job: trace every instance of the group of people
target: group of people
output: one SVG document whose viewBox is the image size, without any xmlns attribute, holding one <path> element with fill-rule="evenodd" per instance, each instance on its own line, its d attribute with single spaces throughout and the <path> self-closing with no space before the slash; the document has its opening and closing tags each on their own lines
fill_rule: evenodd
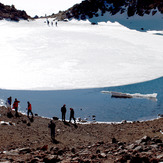
<svg viewBox="0 0 163 163">
<path fill-rule="evenodd" d="M 11 112 L 13 108 L 15 111 L 15 116 L 18 117 L 19 117 L 18 110 L 18 106 L 20 102 L 21 101 L 16 100 L 18 99 L 16 97 L 12 106 L 12 98 L 11 95 L 8 99 L 7 97 L 6 106 L 7 104 L 8 113 L 11 114 L 12 114 Z M 48 125 L 48 126 L 51 130 L 51 137 L 54 142 L 55 138 L 55 128 L 56 126 L 53 120 L 51 120 L 49 124 Z M 33 118 L 32 105 L 31 104 L 28 100 L 27 103 L 27 115 L 29 119 L 29 114 L 31 114 L 32 116 L 32 120 Z M 66 105 L 64 104 L 61 108 L 62 117 L 62 121 L 65 122 L 66 122 L 65 117 L 66 117 L 66 113 L 67 109 L 66 110 Z M 72 118 L 73 119 L 75 124 L 76 124 L 76 120 L 74 116 L 74 109 L 72 108 L 70 108 L 70 117 L 69 121 L 70 123 Z"/>
<path fill-rule="evenodd" d="M 54 142 L 55 140 L 55 128 L 56 126 L 53 120 L 52 119 L 48 125 L 49 129 L 50 127 L 51 133 L 51 138 Z M 67 109 L 66 108 L 66 104 L 64 104 L 61 108 L 62 117 L 62 121 L 65 122 L 66 122 L 65 117 L 66 117 L 66 113 Z M 72 118 L 73 119 L 75 124 L 76 124 L 76 120 L 74 116 L 74 109 L 72 108 L 70 108 L 70 117 L 69 121 L 70 123 Z"/>
<path fill-rule="evenodd" d="M 66 122 L 65 121 L 66 111 L 67 111 L 66 109 L 66 105 L 64 104 L 61 108 L 62 117 L 62 121 Z M 70 108 L 70 117 L 69 121 L 70 123 L 72 118 L 73 119 L 75 124 L 76 122 L 74 115 L 74 109 L 72 108 Z"/>
<path fill-rule="evenodd" d="M 6 102 L 7 106 L 8 112 L 10 115 L 13 108 L 15 111 L 15 116 L 18 117 L 19 117 L 18 110 L 18 106 L 20 102 L 21 101 L 16 100 L 18 99 L 16 97 L 15 99 L 12 107 L 12 98 L 10 95 L 9 99 L 8 97 Z M 28 101 L 27 102 L 27 114 L 28 118 L 30 113 L 32 116 L 33 119 L 33 115 L 31 103 Z"/>
<path fill-rule="evenodd" d="M 48 26 L 50 26 L 50 23 L 48 19 L 46 21 Z M 55 25 L 57 28 L 57 24 L 58 24 L 56 20 Z M 51 21 L 51 26 L 53 26 L 53 21 Z"/>
</svg>

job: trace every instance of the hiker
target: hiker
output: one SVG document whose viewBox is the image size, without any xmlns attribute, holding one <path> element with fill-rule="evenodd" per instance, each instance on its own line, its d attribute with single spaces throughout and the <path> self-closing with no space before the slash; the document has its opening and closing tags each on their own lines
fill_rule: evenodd
<svg viewBox="0 0 163 163">
<path fill-rule="evenodd" d="M 28 108 L 27 115 L 29 119 L 29 112 L 32 116 L 33 119 L 33 115 L 31 103 L 29 101 L 27 102 L 28 106 Z"/>
<path fill-rule="evenodd" d="M 49 20 L 47 18 L 47 24 L 49 27 Z"/>
<path fill-rule="evenodd" d="M 53 120 L 51 120 L 49 125 L 47 126 L 50 128 L 51 132 L 51 139 L 54 140 L 55 138 L 55 128 L 56 126 Z"/>
<path fill-rule="evenodd" d="M 55 24 L 57 28 L 57 20 L 55 23 Z"/>
<path fill-rule="evenodd" d="M 7 105 L 7 108 L 9 113 L 11 113 L 11 109 L 12 111 L 11 106 L 12 102 L 12 98 L 11 95 L 8 99 L 7 97 L 7 103 L 6 101 Z"/>
<path fill-rule="evenodd" d="M 61 107 L 62 117 L 62 121 L 66 122 L 65 121 L 66 109 L 66 105 L 65 104 Z"/>
<path fill-rule="evenodd" d="M 16 97 L 13 105 L 13 109 L 15 109 L 15 116 L 18 117 L 19 116 L 18 111 L 18 104 L 21 102 L 17 100 L 17 99 Z"/>
<path fill-rule="evenodd" d="M 53 26 L 53 21 L 51 21 L 51 26 Z"/>
<path fill-rule="evenodd" d="M 73 119 L 75 124 L 76 122 L 76 121 L 74 117 L 74 109 L 72 108 L 70 108 L 70 118 L 69 122 L 71 122 L 71 119 Z"/>
</svg>

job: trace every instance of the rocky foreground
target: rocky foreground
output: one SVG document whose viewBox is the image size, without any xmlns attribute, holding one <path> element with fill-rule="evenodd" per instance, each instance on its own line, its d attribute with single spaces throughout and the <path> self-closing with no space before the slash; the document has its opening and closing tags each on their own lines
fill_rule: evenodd
<svg viewBox="0 0 163 163">
<path fill-rule="evenodd" d="M 127 123 L 125 122 L 121 124 L 80 124 L 64 123 L 59 120 L 55 120 L 56 128 L 56 139 L 53 143 L 50 136 L 50 131 L 48 127 L 49 119 L 42 118 L 38 116 L 34 116 L 34 121 L 30 121 L 25 115 L 20 114 L 20 117 L 7 118 L 7 111 L 5 107 L 0 107 L 0 162 L 61 162 L 65 163 L 74 162 L 102 162 L 107 163 L 118 162 L 139 163 L 143 162 L 148 163 L 148 162 L 155 163 L 163 161 L 163 117 L 152 121 L 140 122 Z"/>
</svg>

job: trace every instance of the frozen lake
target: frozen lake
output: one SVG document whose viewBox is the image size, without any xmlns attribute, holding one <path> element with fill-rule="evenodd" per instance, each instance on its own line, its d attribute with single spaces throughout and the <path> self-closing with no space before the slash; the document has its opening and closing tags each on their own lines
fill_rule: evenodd
<svg viewBox="0 0 163 163">
<path fill-rule="evenodd" d="M 75 109 L 75 116 L 92 120 L 92 115 L 95 115 L 97 121 L 108 122 L 127 120 L 143 120 L 156 118 L 158 113 L 162 113 L 163 107 L 162 103 L 163 91 L 162 87 L 163 83 L 162 75 L 163 73 L 163 36 L 162 38 L 163 31 L 151 31 L 141 32 L 137 30 L 132 30 L 116 22 L 101 23 L 97 26 L 91 26 L 89 21 L 81 22 L 74 21 L 68 22 L 59 22 L 58 27 L 52 26 L 47 26 L 45 18 L 35 21 L 21 21 L 17 23 L 6 21 L 0 21 L 0 57 L 1 61 L 0 68 L 1 77 L 0 84 L 0 96 L 2 106 L 7 97 L 11 96 L 21 101 L 19 110 L 26 113 L 27 101 L 30 101 L 33 107 L 33 112 L 46 117 L 50 117 L 54 116 L 61 117 L 60 109 L 63 104 L 67 104 L 67 120 L 69 117 L 69 108 L 72 107 Z M 157 93 L 157 100 L 151 100 L 144 98 L 121 99 L 117 98 L 111 98 L 111 94 L 107 93 L 105 94 L 100 91 L 113 91 L 133 94 L 138 93 L 145 95 Z"/>
</svg>

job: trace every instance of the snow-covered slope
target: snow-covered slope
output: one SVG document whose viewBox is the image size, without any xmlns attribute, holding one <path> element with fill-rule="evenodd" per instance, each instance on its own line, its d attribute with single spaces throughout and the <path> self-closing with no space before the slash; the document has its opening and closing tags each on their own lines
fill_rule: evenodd
<svg viewBox="0 0 163 163">
<path fill-rule="evenodd" d="M 156 31 L 140 32 L 135 30 L 131 30 L 123 26 L 116 22 L 101 23 L 97 26 L 92 26 L 89 22 L 85 21 L 58 22 L 58 27 L 52 26 L 47 26 L 44 19 L 39 19 L 41 20 L 26 22 L 28 21 L 20 21 L 20 23 L 16 23 L 5 21 L 0 21 L 0 67 L 1 73 L 0 88 L 13 89 L 63 89 L 86 88 L 111 86 L 128 84 L 153 79 L 162 76 L 163 72 L 163 45 L 163 31 Z"/>
<path fill-rule="evenodd" d="M 115 15 L 108 12 L 101 14 L 101 9 L 94 14 L 99 14 L 84 21 L 77 21 L 73 20 L 69 22 L 58 22 L 58 27 L 52 26 L 48 26 L 45 19 L 41 19 L 34 21 L 21 21 L 17 23 L 5 21 L 0 21 L 0 71 L 1 73 L 0 88 L 11 89 L 54 89 L 64 89 L 87 88 L 113 86 L 139 82 L 161 77 L 163 74 L 163 45 L 163 27 L 162 14 L 158 12 L 153 15 L 152 12 L 142 17 L 135 15 L 128 18 L 125 12 L 121 15 L 118 11 Z M 3 4 L 14 4 L 16 8 L 27 11 L 28 14 L 39 15 L 50 14 L 55 11 L 63 10 L 82 0 L 75 1 L 71 0 L 70 1 L 62 0 L 58 2 L 49 0 L 45 2 L 43 1 L 0 0 Z M 94 22 L 98 22 L 98 26 L 92 26 L 89 21 Z M 49 19 L 50 23 L 53 19 Z M 143 31 L 147 32 L 139 32 Z"/>
</svg>

